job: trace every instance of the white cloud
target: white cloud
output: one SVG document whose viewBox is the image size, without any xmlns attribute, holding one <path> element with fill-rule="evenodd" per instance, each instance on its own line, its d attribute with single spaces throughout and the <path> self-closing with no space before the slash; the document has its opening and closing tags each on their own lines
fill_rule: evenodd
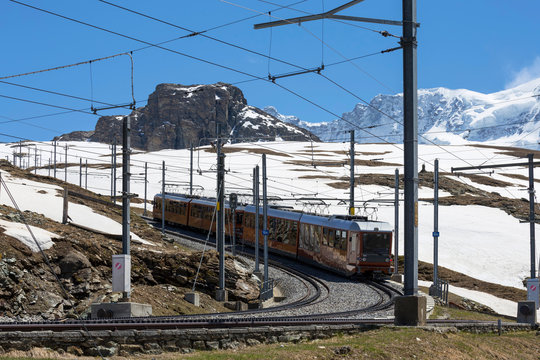
<svg viewBox="0 0 540 360">
<path fill-rule="evenodd" d="M 540 55 L 534 59 L 534 60 L 530 66 L 527 66 L 518 71 L 513 72 L 512 76 L 512 80 L 506 84 L 506 89 L 512 88 L 532 80 L 540 77 Z"/>
</svg>

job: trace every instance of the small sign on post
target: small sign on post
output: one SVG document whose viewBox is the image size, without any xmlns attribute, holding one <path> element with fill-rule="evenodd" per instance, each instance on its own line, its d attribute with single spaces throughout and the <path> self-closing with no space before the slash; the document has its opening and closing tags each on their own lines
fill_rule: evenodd
<svg viewBox="0 0 540 360">
<path fill-rule="evenodd" d="M 269 234 L 269 230 L 268 229 L 264 229 L 263 228 L 262 233 L 264 236 L 268 236 Z"/>
<path fill-rule="evenodd" d="M 130 292 L 131 282 L 130 272 L 131 272 L 131 255 L 112 255 L 112 292 Z"/>
<path fill-rule="evenodd" d="M 536 310 L 540 308 L 540 291 L 539 287 L 540 283 L 540 279 L 536 278 L 532 278 L 534 279 L 528 279 L 527 282 L 527 300 L 532 301 L 534 301 L 536 306 Z"/>
</svg>

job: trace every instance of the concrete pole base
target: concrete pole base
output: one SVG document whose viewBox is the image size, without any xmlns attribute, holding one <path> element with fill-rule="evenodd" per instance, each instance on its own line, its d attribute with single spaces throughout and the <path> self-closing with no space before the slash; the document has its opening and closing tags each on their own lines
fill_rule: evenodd
<svg viewBox="0 0 540 360">
<path fill-rule="evenodd" d="M 425 297 L 417 295 L 409 295 L 405 296 L 396 297 L 394 305 L 394 313 L 395 317 L 394 324 L 398 326 L 421 326 L 426 324 L 426 306 L 427 302 Z"/>
<path fill-rule="evenodd" d="M 143 317 L 152 315 L 152 309 L 151 305 L 128 302 L 119 302 L 117 303 L 95 303 L 91 305 L 91 319 L 108 318 L 116 318 Z"/>
<path fill-rule="evenodd" d="M 217 290 L 216 291 L 215 300 L 221 302 L 227 302 L 228 300 L 228 294 L 227 290 L 223 290 L 219 289 Z"/>
<path fill-rule="evenodd" d="M 200 305 L 199 296 L 199 294 L 194 292 L 189 292 L 191 293 L 186 293 L 184 297 L 185 300 L 190 303 L 197 307 L 201 306 Z"/>
<path fill-rule="evenodd" d="M 517 323 L 528 323 L 533 326 L 537 323 L 536 303 L 533 301 L 518 301 L 517 318 Z"/>
<path fill-rule="evenodd" d="M 398 273 L 395 273 L 391 275 L 390 279 L 395 282 L 400 283 L 404 282 L 403 281 L 403 275 Z"/>
</svg>

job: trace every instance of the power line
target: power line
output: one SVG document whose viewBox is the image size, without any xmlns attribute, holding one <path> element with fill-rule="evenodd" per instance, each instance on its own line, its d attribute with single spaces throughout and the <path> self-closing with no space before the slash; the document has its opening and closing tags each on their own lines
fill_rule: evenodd
<svg viewBox="0 0 540 360">
<path fill-rule="evenodd" d="M 11 78 L 24 76 L 36 74 L 51 71 L 63 69 L 82 65 L 94 62 L 102 61 L 124 55 L 128 55 L 128 52 L 119 53 L 111 55 L 104 57 L 71 64 L 59 66 L 56 67 L 39 70 L 18 74 L 0 77 L 0 80 L 3 80 Z M 16 3 L 27 6 L 32 7 L 32 6 L 13 0 L 9 0 Z M 47 10 L 42 10 L 45 11 Z"/>
<path fill-rule="evenodd" d="M 43 12 L 71 21 L 103 31 L 132 40 L 143 43 L 149 46 L 154 46 L 163 50 L 167 51 L 196 60 L 222 68 L 258 79 L 268 81 L 267 79 L 224 65 L 200 58 L 177 51 L 123 34 L 94 25 L 43 9 L 14 0 L 9 0 L 9 1 Z M 322 110 L 358 128 L 358 126 L 316 103 L 276 82 L 276 85 L 290 93 L 308 102 Z M 326 76 L 321 74 L 326 79 L 363 102 L 391 119 L 399 124 L 403 125 L 402 123 L 375 107 L 337 83 Z M 365 129 L 361 129 L 361 130 L 387 143 L 390 143 L 381 137 L 374 134 Z M 438 145 L 427 139 L 425 140 L 436 146 Z M 456 156 L 459 159 L 470 165 L 467 161 Z M 393 143 L 392 145 L 401 150 L 403 150 Z M 257 12 L 256 10 L 247 8 L 249 10 Z M 316 37 L 313 33 L 312 35 Z"/>
<path fill-rule="evenodd" d="M 191 55 L 167 48 L 160 45 L 151 43 L 147 41 L 143 40 L 127 35 L 111 30 L 76 19 L 34 6 L 15 0 L 8 0 L 14 3 L 42 12 L 67 20 L 102 31 L 125 38 L 131 40 L 142 43 L 150 47 L 154 47 L 170 52 L 189 58 L 225 69 L 239 73 L 250 77 L 264 79 L 263 77 L 256 76 L 248 73 L 242 70 L 235 69 L 231 67 L 214 62 Z"/>
<path fill-rule="evenodd" d="M 20 84 L 18 84 L 10 82 L 0 80 L 0 83 L 23 88 L 30 89 L 36 91 L 43 92 L 51 94 L 70 98 L 89 102 L 94 102 L 105 105 L 110 106 L 117 106 L 117 105 L 104 102 L 96 100 L 85 98 L 73 95 L 67 94 L 62 93 L 49 90 L 37 88 Z M 125 105 L 120 107 L 125 107 L 129 108 L 129 105 Z"/>
<path fill-rule="evenodd" d="M 21 98 L 13 97 L 5 95 L 0 94 L 0 97 L 29 103 L 45 106 L 62 109 L 71 111 L 76 112 L 78 112 L 91 115 L 97 115 L 93 113 L 83 110 L 74 109 L 62 106 L 45 103 Z"/>
<path fill-rule="evenodd" d="M 140 16 L 163 24 L 189 32 L 190 32 L 189 36 L 200 36 L 240 50 L 266 58 L 278 62 L 304 70 L 308 70 L 303 67 L 279 58 L 273 57 L 269 54 L 265 54 L 227 41 L 204 34 L 206 31 L 197 32 L 197 31 L 166 21 L 123 6 L 118 5 L 105 0 L 96 0 L 103 3 Z M 360 56 L 326 65 L 324 67 L 332 66 L 346 62 L 379 54 L 386 52 L 389 50 L 384 50 Z M 271 12 L 277 10 L 272 10 Z"/>
<path fill-rule="evenodd" d="M 300 23 L 296 24 L 313 37 L 324 44 L 324 45 L 337 54 L 367 76 L 371 78 L 382 86 L 393 92 L 397 92 L 379 80 L 367 71 L 358 66 L 357 64 L 351 61 L 339 51 L 325 42 L 319 37 L 315 34 L 309 30 Z M 225 0 L 219 0 L 222 2 L 250 11 L 258 13 L 262 15 L 265 14 L 260 11 Z M 284 21 L 289 21 L 286 19 L 280 18 L 270 14 L 268 15 L 272 17 Z M 290 22 L 291 24 L 295 24 L 295 23 Z"/>
</svg>

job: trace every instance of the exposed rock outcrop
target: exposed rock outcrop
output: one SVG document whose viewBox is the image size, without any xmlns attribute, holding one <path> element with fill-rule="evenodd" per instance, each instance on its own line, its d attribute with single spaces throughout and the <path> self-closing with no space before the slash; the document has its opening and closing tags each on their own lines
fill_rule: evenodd
<svg viewBox="0 0 540 360">
<path fill-rule="evenodd" d="M 176 84 L 159 84 L 154 92 L 149 96 L 147 105 L 136 110 L 137 118 L 131 117 L 131 142 L 133 147 L 153 151 L 166 148 L 177 149 L 208 144 L 216 135 L 216 124 L 220 124 L 222 135 L 227 136 L 229 142 L 252 141 L 261 139 L 271 141 L 275 140 L 302 141 L 312 139 L 319 142 L 318 137 L 305 130 L 294 125 L 285 123 L 257 108 L 248 105 L 241 90 L 229 84 L 219 83 L 210 85 L 197 85 L 187 86 Z M 98 121 L 93 134 L 87 134 L 86 140 L 106 143 L 121 142 L 122 116 L 103 116 Z M 60 136 L 57 140 L 79 140 L 83 132 L 76 132 Z"/>
</svg>

